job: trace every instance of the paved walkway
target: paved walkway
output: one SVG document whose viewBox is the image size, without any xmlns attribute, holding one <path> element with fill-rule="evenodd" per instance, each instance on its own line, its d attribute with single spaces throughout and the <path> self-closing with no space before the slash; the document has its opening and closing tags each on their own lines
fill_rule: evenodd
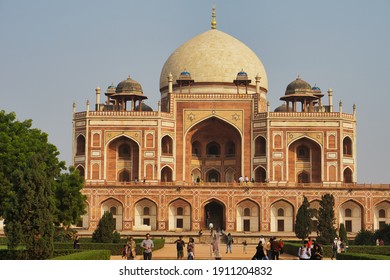
<svg viewBox="0 0 390 280">
<path fill-rule="evenodd" d="M 256 250 L 256 245 L 247 245 L 247 253 L 243 253 L 243 246 L 240 244 L 232 244 L 232 253 L 226 253 L 226 245 L 221 243 L 220 248 L 220 255 L 222 260 L 251 260 Z M 153 252 L 153 260 L 176 260 L 176 244 L 167 244 L 161 249 L 157 250 Z M 202 260 L 213 260 L 216 258 L 212 255 L 210 245 L 208 244 L 195 244 L 195 259 Z M 281 260 L 296 260 L 299 258 L 291 255 L 283 254 L 280 257 Z M 111 256 L 111 260 L 122 260 L 122 256 Z M 137 259 L 142 259 L 142 256 L 137 256 Z M 186 250 L 184 260 L 187 256 Z"/>
</svg>

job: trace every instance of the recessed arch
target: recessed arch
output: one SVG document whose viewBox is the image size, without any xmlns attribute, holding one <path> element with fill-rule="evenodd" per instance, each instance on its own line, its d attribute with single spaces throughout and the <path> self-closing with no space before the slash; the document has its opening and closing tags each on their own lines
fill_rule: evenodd
<svg viewBox="0 0 390 280">
<path fill-rule="evenodd" d="M 209 224 L 212 223 L 214 227 L 215 230 L 219 230 L 226 229 L 226 205 L 221 201 L 217 199 L 213 198 L 203 203 L 204 215 L 204 221 L 203 226 L 208 229 Z"/>
<path fill-rule="evenodd" d="M 345 227 L 347 232 L 352 233 L 358 233 L 363 227 L 364 214 L 363 207 L 360 203 L 354 200 L 347 200 L 340 205 L 339 210 L 338 217 L 339 215 L 339 224 L 343 223 Z"/>
<path fill-rule="evenodd" d="M 238 202 L 235 208 L 236 210 L 236 230 L 246 232 L 256 232 L 260 231 L 260 207 L 258 203 L 250 199 L 245 199 L 239 202 Z"/>
<path fill-rule="evenodd" d="M 77 136 L 76 141 L 76 156 L 78 156 L 85 155 L 85 151 L 86 141 L 85 136 L 82 134 L 81 134 Z"/>
<path fill-rule="evenodd" d="M 257 168 L 256 166 L 255 173 L 255 182 L 265 183 L 267 181 L 267 177 L 266 170 L 263 166 L 258 166 Z"/>
<path fill-rule="evenodd" d="M 323 160 L 322 153 L 322 145 L 318 143 L 318 141 L 307 136 L 303 136 L 298 138 L 291 142 L 288 146 L 288 153 L 287 168 L 288 176 L 287 180 L 294 182 L 299 182 L 298 174 L 305 172 L 309 175 L 309 182 L 321 182 L 323 176 L 322 175 L 323 170 L 322 169 Z"/>
<path fill-rule="evenodd" d="M 115 137 L 111 139 L 106 144 L 105 161 L 105 167 L 104 172 L 107 180 L 116 181 L 120 181 L 118 176 L 120 170 L 125 169 L 130 173 L 130 181 L 134 181 L 139 179 L 140 161 L 140 147 L 138 142 L 131 137 L 127 135 L 122 134 Z"/>
<path fill-rule="evenodd" d="M 210 168 L 206 173 L 206 181 L 212 183 L 221 182 L 221 175 L 219 171 L 213 168 Z"/>
<path fill-rule="evenodd" d="M 173 172 L 170 166 L 167 165 L 165 166 L 161 169 L 161 182 L 172 182 L 173 180 Z"/>
<path fill-rule="evenodd" d="M 266 143 L 266 138 L 261 135 L 260 135 L 256 137 L 254 143 L 255 141 L 255 156 L 265 156 L 266 154 L 266 147 L 267 141 Z"/>
<path fill-rule="evenodd" d="M 344 170 L 343 175 L 344 179 L 344 183 L 353 183 L 353 172 L 351 168 L 347 167 Z"/>
<path fill-rule="evenodd" d="M 161 140 L 161 149 L 162 155 L 172 156 L 173 154 L 173 141 L 170 135 L 165 135 Z"/>
<path fill-rule="evenodd" d="M 390 224 L 390 201 L 386 200 L 383 200 L 375 205 L 374 212 L 374 230 L 382 229 L 386 224 Z"/>
<path fill-rule="evenodd" d="M 271 206 L 271 232 L 292 232 L 293 230 L 294 218 L 294 209 L 293 204 L 287 201 L 282 199 L 282 200 L 275 201 Z"/>
<path fill-rule="evenodd" d="M 134 218 L 135 224 L 135 229 L 140 230 L 157 230 L 157 205 L 155 202 L 148 198 L 142 198 L 135 203 L 135 220 Z"/>
<path fill-rule="evenodd" d="M 169 223 L 169 230 L 177 230 L 190 231 L 191 229 L 191 204 L 186 200 L 181 198 L 177 198 L 169 203 L 168 210 L 169 214 L 168 221 L 169 219 L 168 225 Z"/>
<path fill-rule="evenodd" d="M 194 167 L 199 168 L 202 172 L 203 179 L 206 181 L 211 180 L 217 180 L 217 176 L 219 182 L 225 182 L 231 179 L 226 172 L 229 167 L 238 173 L 242 172 L 241 168 L 242 162 L 242 135 L 237 126 L 215 115 L 201 120 L 190 126 L 185 135 L 185 140 L 183 144 L 185 149 L 185 154 L 183 154 L 184 169 L 183 173 L 186 181 L 192 180 L 191 172 Z M 206 171 L 212 168 L 218 171 L 219 175 L 212 178 L 207 178 Z"/>
<path fill-rule="evenodd" d="M 343 140 L 343 155 L 349 157 L 351 157 L 353 154 L 353 143 L 352 139 L 348 136 L 345 136 Z"/>
<path fill-rule="evenodd" d="M 113 197 L 108 197 L 110 198 L 107 198 L 101 202 L 101 211 L 100 215 L 103 216 L 104 213 L 107 212 L 111 213 L 113 216 L 114 221 L 116 230 L 122 230 L 123 228 L 123 203 L 119 200 Z"/>
</svg>

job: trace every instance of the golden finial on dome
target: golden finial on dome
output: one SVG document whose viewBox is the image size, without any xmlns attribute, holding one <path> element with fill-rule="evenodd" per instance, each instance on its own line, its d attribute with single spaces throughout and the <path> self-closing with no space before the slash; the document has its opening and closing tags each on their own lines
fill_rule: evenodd
<svg viewBox="0 0 390 280">
<path fill-rule="evenodd" d="M 216 11 L 215 4 L 212 9 L 212 16 L 211 27 L 212 29 L 216 29 Z"/>
</svg>

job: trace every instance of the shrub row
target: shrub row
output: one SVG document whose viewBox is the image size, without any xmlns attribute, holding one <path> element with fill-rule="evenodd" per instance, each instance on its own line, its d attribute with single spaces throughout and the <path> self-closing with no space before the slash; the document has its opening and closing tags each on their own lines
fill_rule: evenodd
<svg viewBox="0 0 390 280">
<path fill-rule="evenodd" d="M 390 260 L 390 256 L 383 255 L 367 254 L 349 253 L 344 253 L 340 254 L 337 254 L 337 260 Z"/>
<path fill-rule="evenodd" d="M 126 244 L 126 240 L 123 240 L 123 243 L 86 243 L 80 242 L 80 248 L 82 251 L 87 250 L 109 250 L 111 253 L 111 255 L 122 255 L 122 249 L 125 244 Z M 70 250 L 73 249 L 73 243 L 69 242 L 55 242 L 53 246 L 57 249 L 66 249 Z M 154 250 L 156 250 L 160 249 L 164 247 L 165 241 L 164 239 L 154 239 Z M 141 247 L 140 246 L 142 240 L 135 240 L 136 244 L 137 244 L 136 253 L 137 255 L 141 255 L 143 252 Z"/>
<path fill-rule="evenodd" d="M 110 260 L 111 255 L 110 250 L 90 250 L 88 251 L 82 251 L 54 258 L 51 260 Z"/>
</svg>

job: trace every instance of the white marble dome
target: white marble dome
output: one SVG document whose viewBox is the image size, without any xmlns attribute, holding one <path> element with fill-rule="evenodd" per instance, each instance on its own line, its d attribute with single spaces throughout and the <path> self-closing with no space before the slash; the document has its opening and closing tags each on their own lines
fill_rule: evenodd
<svg viewBox="0 0 390 280">
<path fill-rule="evenodd" d="M 250 85 L 255 85 L 256 81 L 255 78 L 258 74 L 261 78 L 260 87 L 268 92 L 268 82 L 265 69 L 261 61 L 253 51 L 240 41 L 233 37 L 223 32 L 216 29 L 211 29 L 189 40 L 178 48 L 169 56 L 162 69 L 160 77 L 160 90 L 165 89 L 168 85 L 168 74 L 172 73 L 174 84 L 184 70 L 189 72 L 193 80 L 197 83 L 205 82 L 208 83 L 233 83 L 240 71 L 245 71 L 251 81 Z"/>
</svg>

